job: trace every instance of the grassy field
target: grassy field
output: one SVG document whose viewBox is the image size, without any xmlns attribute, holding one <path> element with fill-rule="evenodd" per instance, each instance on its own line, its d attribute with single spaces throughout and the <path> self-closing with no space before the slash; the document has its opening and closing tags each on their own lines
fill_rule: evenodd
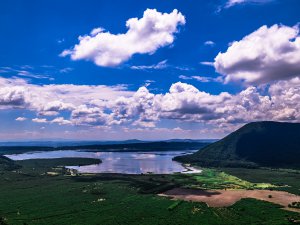
<svg viewBox="0 0 300 225">
<path fill-rule="evenodd" d="M 295 194 L 300 195 L 300 171 L 294 170 L 272 169 L 256 169 L 234 168 L 222 168 L 222 170 L 228 173 L 251 182 L 265 182 L 270 183 L 279 186 L 273 189 L 286 191 Z"/>
<path fill-rule="evenodd" d="M 290 221 L 300 219 L 300 214 L 282 210 L 279 206 L 265 202 L 252 199 L 243 199 L 231 207 L 223 208 L 209 208 L 203 203 L 198 203 L 178 201 L 174 201 L 167 198 L 157 196 L 156 193 L 173 187 L 198 184 L 200 188 L 205 183 L 213 185 L 217 183 L 235 182 L 244 184 L 244 181 L 219 171 L 211 170 L 206 170 L 202 176 L 190 174 L 158 175 L 141 175 L 103 174 L 91 176 L 67 176 L 63 175 L 53 176 L 42 175 L 38 172 L 43 172 L 48 166 L 48 169 L 61 163 L 55 160 L 47 161 L 31 160 L 22 162 L 22 168 L 18 172 L 2 170 L 0 174 L 0 224 L 32 225 L 36 224 L 41 225 L 86 224 L 91 225 L 103 224 L 107 225 L 114 224 L 146 225 L 167 224 L 216 224 L 224 225 L 237 224 L 294 224 Z"/>
<path fill-rule="evenodd" d="M 101 163 L 101 159 L 89 158 L 55 158 L 53 159 L 33 159 L 18 161 L 17 164 L 21 166 L 22 169 L 20 170 L 21 172 L 33 174 L 38 175 L 47 172 L 58 172 L 57 168 L 58 169 L 64 166 L 81 166 Z"/>
<path fill-rule="evenodd" d="M 219 170 L 213 169 L 203 169 L 202 173 L 200 174 L 193 174 L 190 176 L 198 182 L 194 185 L 187 186 L 187 187 L 191 187 L 205 189 L 268 189 L 276 187 L 276 186 L 269 183 L 254 183 L 239 178 L 235 176 L 231 175 Z"/>
</svg>

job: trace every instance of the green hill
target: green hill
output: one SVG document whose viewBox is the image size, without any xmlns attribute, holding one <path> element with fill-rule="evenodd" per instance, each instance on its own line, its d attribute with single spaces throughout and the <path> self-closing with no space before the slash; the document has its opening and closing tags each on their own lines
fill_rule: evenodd
<svg viewBox="0 0 300 225">
<path fill-rule="evenodd" d="M 0 171 L 3 170 L 12 170 L 20 168 L 20 166 L 16 164 L 15 163 L 14 161 L 4 156 L 0 155 Z"/>
<path fill-rule="evenodd" d="M 241 128 L 222 139 L 205 147 L 194 154 L 175 157 L 174 160 L 187 163 L 195 163 L 201 166 L 226 167 L 256 167 L 260 166 L 290 168 L 300 168 L 300 123 L 286 123 L 263 121 L 265 122 L 255 122 L 247 124 Z"/>
</svg>

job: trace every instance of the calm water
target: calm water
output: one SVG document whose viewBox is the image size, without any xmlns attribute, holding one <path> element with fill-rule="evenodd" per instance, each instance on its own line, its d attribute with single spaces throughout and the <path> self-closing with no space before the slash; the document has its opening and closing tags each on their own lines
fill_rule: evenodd
<svg viewBox="0 0 300 225">
<path fill-rule="evenodd" d="M 183 172 L 187 170 L 179 163 L 171 160 L 174 157 L 180 155 L 195 152 L 193 151 L 184 151 L 144 152 L 89 152 L 79 151 L 66 150 L 62 151 L 36 152 L 29 153 L 10 155 L 5 155 L 14 160 L 36 159 L 51 158 L 75 157 L 92 158 L 100 158 L 102 161 L 102 163 L 93 165 L 83 166 L 73 166 L 67 167 L 76 169 L 80 172 L 85 173 L 118 173 L 137 174 L 150 172 L 160 174 L 167 174 L 177 172 Z"/>
</svg>

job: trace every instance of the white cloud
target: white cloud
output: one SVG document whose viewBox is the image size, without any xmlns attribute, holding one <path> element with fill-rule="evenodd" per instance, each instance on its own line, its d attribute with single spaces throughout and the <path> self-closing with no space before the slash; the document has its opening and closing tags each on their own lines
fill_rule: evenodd
<svg viewBox="0 0 300 225">
<path fill-rule="evenodd" d="M 127 122 L 131 120 L 135 124 L 147 127 L 152 127 L 160 120 L 165 119 L 183 121 L 191 121 L 200 123 L 211 124 L 215 126 L 220 126 L 220 129 L 231 129 L 238 124 L 242 124 L 253 121 L 264 120 L 268 120 L 291 121 L 295 122 L 300 121 L 300 95 L 298 94 L 300 90 L 300 78 L 294 78 L 293 80 L 277 82 L 273 84 L 267 89 L 260 88 L 251 86 L 237 94 L 233 95 L 226 92 L 214 95 L 199 90 L 191 85 L 179 82 L 172 85 L 166 94 L 152 94 L 144 87 L 139 89 L 133 97 L 127 98 L 123 98 L 113 105 L 114 111 L 114 116 L 118 116 Z M 148 123 L 138 123 L 143 121 Z"/>
<path fill-rule="evenodd" d="M 38 123 L 48 123 L 47 119 L 43 118 L 33 118 L 32 121 Z"/>
<path fill-rule="evenodd" d="M 20 65 L 22 66 L 4 67 L 0 67 L 0 73 L 4 73 L 8 74 L 12 76 L 20 77 L 24 77 L 28 79 L 32 78 L 37 79 L 43 79 L 54 80 L 54 78 L 48 74 L 43 71 L 42 73 L 40 70 L 37 70 L 42 68 L 36 68 L 29 65 Z M 53 70 L 52 73 L 55 73 L 55 70 Z"/>
<path fill-rule="evenodd" d="M 7 109 L 22 108 L 36 113 L 37 118 L 33 118 L 31 122 L 75 126 L 83 126 L 91 128 L 99 127 L 109 129 L 113 127 L 133 129 L 141 127 L 149 129 L 156 129 L 159 122 L 167 120 L 198 123 L 212 126 L 212 129 L 227 131 L 247 122 L 261 120 L 272 120 L 300 122 L 300 78 L 295 78 L 274 82 L 268 86 L 250 86 L 238 93 L 232 94 L 225 92 L 217 94 L 211 94 L 201 90 L 190 84 L 179 82 L 172 84 L 168 92 L 157 94 L 151 93 L 147 87 L 141 87 L 135 92 L 128 91 L 122 86 L 112 86 L 64 85 L 44 85 L 30 84 L 26 81 L 21 79 L 10 79 L 0 78 L 0 109 Z"/>
<path fill-rule="evenodd" d="M 192 76 L 192 78 L 200 82 L 206 83 L 209 82 L 214 81 L 214 78 L 209 77 L 197 76 Z"/>
<path fill-rule="evenodd" d="M 204 62 L 200 62 L 201 65 L 212 66 L 214 66 L 214 62 L 202 61 Z"/>
<path fill-rule="evenodd" d="M 220 76 L 215 78 L 213 77 L 197 76 L 191 76 L 181 75 L 180 74 L 179 79 L 188 80 L 197 80 L 197 81 L 205 83 L 210 82 L 223 82 L 222 76 L 221 78 Z"/>
<path fill-rule="evenodd" d="M 219 76 L 214 78 L 210 77 L 193 76 L 192 76 L 193 78 L 201 82 L 214 82 L 223 83 L 223 77 Z"/>
<path fill-rule="evenodd" d="M 69 103 L 65 103 L 58 100 L 53 100 L 55 101 L 51 101 L 44 104 L 39 107 L 39 115 L 46 115 L 48 116 L 57 115 L 60 111 L 69 110 L 69 111 L 75 108 L 75 106 L 73 104 Z"/>
<path fill-rule="evenodd" d="M 226 4 L 225 3 L 225 8 L 229 8 L 234 6 L 236 5 L 243 4 L 252 3 L 259 4 L 263 4 L 268 3 L 273 1 L 275 0 L 228 0 Z"/>
<path fill-rule="evenodd" d="M 171 86 L 169 92 L 164 95 L 156 95 L 156 108 L 160 109 L 161 113 L 160 112 L 160 117 L 165 118 L 183 120 L 193 120 L 197 121 L 204 120 L 208 120 L 211 116 L 215 117 L 214 112 L 214 105 L 219 104 L 225 101 L 232 96 L 225 92 L 218 95 L 212 95 L 208 93 L 199 90 L 193 86 L 185 83 L 177 82 Z"/>
<path fill-rule="evenodd" d="M 228 0 L 225 6 L 225 8 L 227 8 L 240 4 L 245 3 L 250 1 L 248 0 L 249 1 L 245 0 Z"/>
<path fill-rule="evenodd" d="M 128 98 L 121 97 L 117 99 L 112 104 L 112 115 L 115 120 L 115 124 L 117 120 L 119 124 L 131 122 L 135 125 L 147 126 L 148 127 L 153 127 L 153 121 L 158 121 L 159 117 L 158 110 L 155 105 L 155 95 L 149 92 L 149 90 L 145 87 L 140 87 L 132 97 Z"/>
<path fill-rule="evenodd" d="M 189 76 L 183 75 L 181 75 L 177 78 L 185 80 L 190 80 L 193 79 Z"/>
<path fill-rule="evenodd" d="M 58 71 L 61 73 L 68 73 L 74 70 L 72 69 L 74 68 L 67 67 L 65 68 L 63 68 Z"/>
<path fill-rule="evenodd" d="M 145 65 L 136 66 L 132 66 L 129 68 L 136 70 L 155 70 L 164 69 L 168 67 L 167 60 L 164 60 L 160 62 L 159 63 L 147 66 Z"/>
<path fill-rule="evenodd" d="M 209 40 L 207 41 L 206 42 L 205 40 L 204 45 L 210 46 L 214 46 L 215 44 L 213 41 Z"/>
<path fill-rule="evenodd" d="M 158 64 L 146 65 L 132 66 L 129 68 L 136 70 L 146 70 L 144 71 L 159 70 L 166 69 L 166 68 L 175 70 L 186 71 L 193 70 L 193 68 L 185 66 L 178 66 L 172 65 L 167 63 L 167 60 L 164 60 L 157 63 Z"/>
<path fill-rule="evenodd" d="M 67 120 L 66 120 L 62 117 L 58 117 L 54 119 L 49 123 L 58 123 L 60 125 L 67 125 L 71 124 L 71 121 Z"/>
<path fill-rule="evenodd" d="M 150 84 L 151 83 L 155 83 L 157 81 L 153 80 L 145 80 L 145 83 L 149 83 Z"/>
<path fill-rule="evenodd" d="M 106 30 L 104 28 L 98 27 L 99 28 L 94 28 L 90 33 L 91 36 L 95 36 L 99 33 L 103 32 Z"/>
<path fill-rule="evenodd" d="M 74 110 L 72 111 L 71 118 L 72 123 L 76 125 L 81 125 L 96 126 L 100 126 L 108 124 L 111 124 L 112 120 L 110 115 L 105 113 L 102 107 L 89 107 L 85 105 L 81 105 Z"/>
<path fill-rule="evenodd" d="M 173 127 L 173 131 L 180 131 L 178 132 L 184 131 L 182 128 L 178 127 L 174 128 Z"/>
<path fill-rule="evenodd" d="M 20 76 L 31 78 L 40 79 L 50 79 L 52 78 L 48 75 L 42 74 L 36 74 L 32 72 L 24 70 L 19 70 L 18 72 L 17 70 L 17 75 Z"/>
<path fill-rule="evenodd" d="M 24 108 L 29 110 L 36 111 L 38 115 L 50 116 L 57 115 L 62 111 L 70 111 L 81 105 L 87 104 L 91 106 L 104 106 L 109 101 L 117 98 L 121 96 L 127 97 L 133 95 L 133 92 L 127 90 L 126 86 L 122 85 L 111 86 L 101 85 L 75 85 L 69 84 L 53 85 L 55 84 L 47 85 L 41 85 L 31 84 L 27 81 L 23 79 L 3 78 L 0 77 L 0 109 L 17 108 Z"/>
<path fill-rule="evenodd" d="M 142 18 L 132 18 L 126 21 L 127 32 L 123 34 L 111 34 L 110 32 L 106 32 L 101 28 L 97 28 L 92 31 L 90 35 L 79 36 L 79 44 L 75 45 L 71 50 L 64 50 L 61 54 L 62 57 L 70 55 L 72 60 L 79 60 L 83 59 L 93 61 L 97 66 L 111 67 L 119 65 L 128 60 L 135 54 L 152 54 L 159 48 L 172 44 L 174 41 L 174 34 L 178 32 L 177 26 L 185 24 L 185 17 L 175 9 L 170 13 L 163 13 L 159 12 L 155 9 L 147 9 L 144 13 Z"/>
<path fill-rule="evenodd" d="M 229 47 L 225 53 L 220 53 L 216 56 L 214 64 L 216 71 L 224 75 L 225 77 L 225 82 L 240 81 L 250 84 L 258 84 L 265 83 L 277 80 L 283 80 L 292 78 L 300 75 L 300 47 L 299 26 L 290 27 L 276 24 L 270 27 L 263 26 L 254 32 L 244 37 L 242 40 L 233 42 Z"/>
<path fill-rule="evenodd" d="M 57 42 L 59 44 L 61 44 L 66 41 L 65 40 L 63 37 L 62 39 L 58 39 Z"/>
<path fill-rule="evenodd" d="M 19 121 L 24 121 L 28 119 L 24 117 L 23 117 L 18 117 L 14 120 Z"/>
<path fill-rule="evenodd" d="M 0 89 L 0 107 L 3 106 L 12 106 L 16 107 L 20 106 L 25 105 L 25 99 L 24 95 L 25 89 L 22 87 L 12 87 L 2 86 Z"/>
</svg>

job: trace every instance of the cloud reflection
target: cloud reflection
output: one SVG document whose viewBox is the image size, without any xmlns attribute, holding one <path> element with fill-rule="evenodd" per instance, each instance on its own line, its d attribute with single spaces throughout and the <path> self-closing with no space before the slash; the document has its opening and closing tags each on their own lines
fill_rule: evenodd
<svg viewBox="0 0 300 225">
<path fill-rule="evenodd" d="M 182 172 L 186 170 L 181 164 L 171 160 L 173 157 L 179 155 L 186 153 L 187 152 L 181 151 L 152 152 L 151 153 L 143 152 L 138 152 L 134 153 L 130 152 L 93 152 L 73 151 L 70 150 L 66 151 L 38 152 L 10 155 L 5 155 L 14 160 L 36 159 L 55 158 L 73 157 L 86 158 L 100 158 L 102 161 L 102 163 L 93 165 L 83 166 L 71 166 L 67 168 L 77 169 L 80 173 L 120 173 L 133 174 L 148 173 L 167 174 L 177 172 Z"/>
</svg>

